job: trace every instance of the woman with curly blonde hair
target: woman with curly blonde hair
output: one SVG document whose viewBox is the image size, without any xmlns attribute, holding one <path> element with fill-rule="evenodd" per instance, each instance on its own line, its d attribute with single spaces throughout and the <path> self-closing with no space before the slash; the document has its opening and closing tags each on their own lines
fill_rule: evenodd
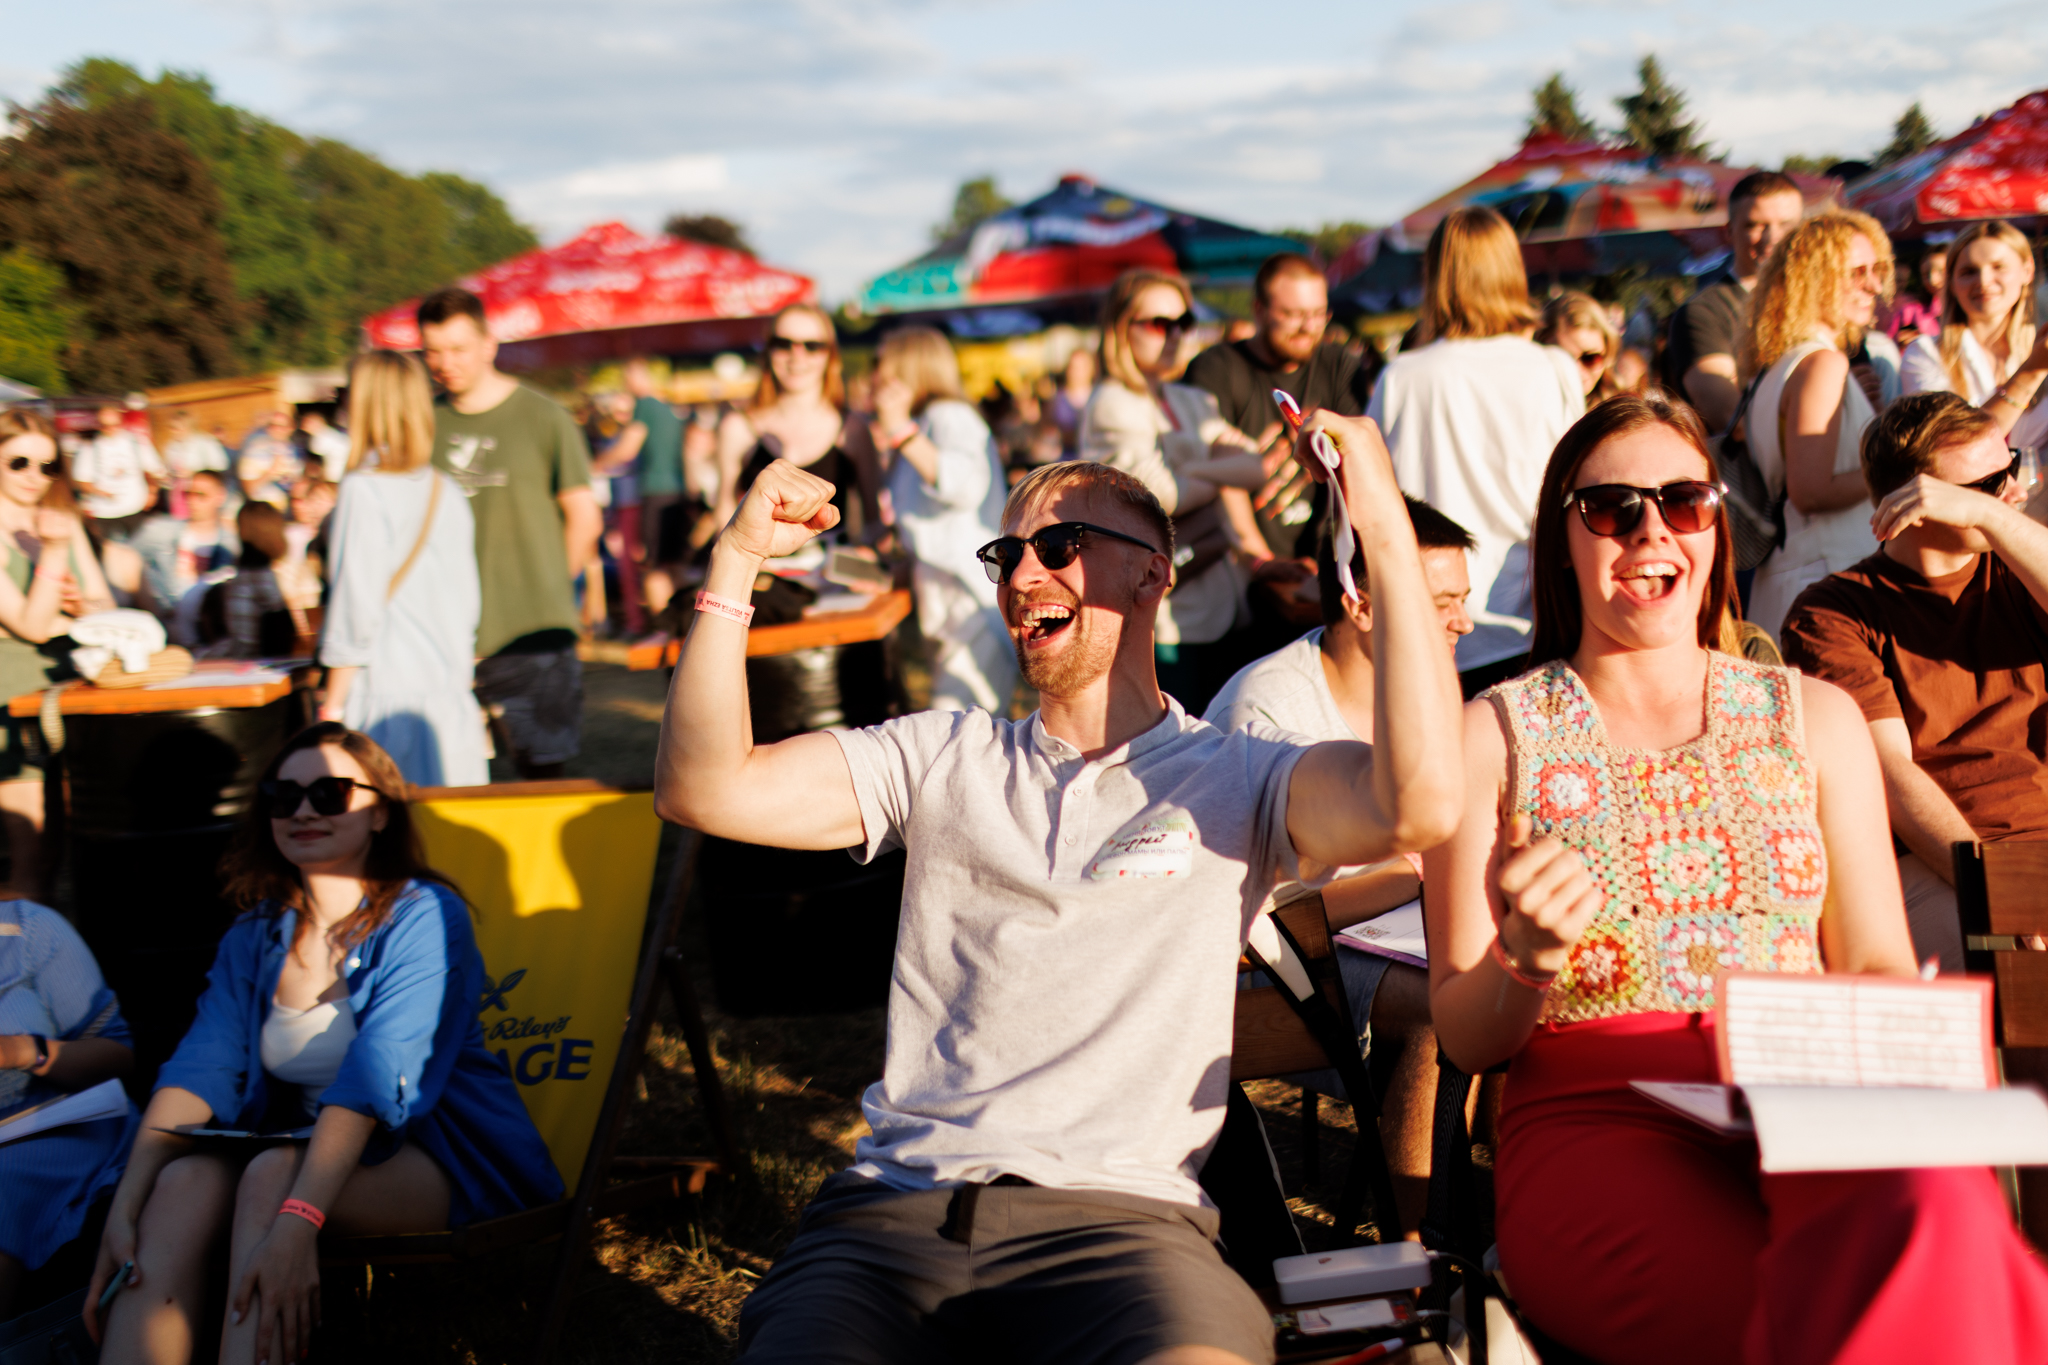
<svg viewBox="0 0 2048 1365">
<path fill-rule="evenodd" d="M 2034 323 L 2036 267 L 2028 238 L 2008 223 L 2001 220 L 1971 224 L 1959 234 L 1946 251 L 1946 276 L 1938 297 L 1942 327 L 1939 334 L 1917 337 L 1906 350 L 1902 372 L 1905 392 L 1949 391 L 1988 411 L 2017 446 L 2040 445 L 2048 438 L 2048 405 L 2033 404 L 2044 379 L 2048 379 L 2048 333 L 2038 334 Z"/>
<path fill-rule="evenodd" d="M 1863 431 L 1875 418 L 1875 399 L 1851 373 L 1850 361 L 1879 306 L 1893 291 L 1893 256 L 1880 224 L 1865 214 L 1836 209 L 1808 218 L 1767 260 L 1752 298 L 1739 367 L 1744 376 L 1760 376 L 1746 418 L 1747 442 L 1774 498 L 1783 499 L 1784 537 L 1778 548 L 1759 566 L 1749 597 L 1747 617 L 1774 636 L 1803 588 L 1875 552 L 1859 450 Z"/>
</svg>

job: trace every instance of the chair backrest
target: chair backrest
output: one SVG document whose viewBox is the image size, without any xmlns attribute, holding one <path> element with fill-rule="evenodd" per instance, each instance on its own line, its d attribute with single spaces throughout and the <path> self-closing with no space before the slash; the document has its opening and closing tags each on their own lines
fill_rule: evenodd
<svg viewBox="0 0 2048 1365">
<path fill-rule="evenodd" d="M 1994 976 L 1994 1017 L 1999 1047 L 2048 1047 L 2048 952 L 2026 950 L 2016 942 L 2023 937 L 2048 934 L 2048 842 L 1956 843 L 1952 847 L 1959 916 L 1965 940 L 1966 969 Z"/>
<path fill-rule="evenodd" d="M 1327 1068 L 1331 1065 L 1329 1054 L 1278 986 L 1261 986 L 1236 993 L 1231 1080 L 1259 1079 Z M 1299 960 L 1308 977 L 1343 1015 L 1342 988 L 1336 978 L 1334 952 L 1322 898 L 1318 893 L 1275 909 L 1271 915 L 1285 927 L 1299 949 Z"/>
<path fill-rule="evenodd" d="M 505 1063 L 566 1185 L 575 1188 L 604 1113 L 604 1099 L 624 1038 L 643 941 L 661 829 L 649 792 L 631 792 L 581 780 L 415 790 L 413 808 L 428 864 L 453 879 L 471 905 L 487 978 L 479 1008 L 485 1045 Z"/>
</svg>

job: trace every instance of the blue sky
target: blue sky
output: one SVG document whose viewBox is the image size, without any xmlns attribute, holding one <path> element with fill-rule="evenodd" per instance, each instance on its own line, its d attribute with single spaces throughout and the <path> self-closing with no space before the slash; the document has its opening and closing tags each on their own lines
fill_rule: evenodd
<svg viewBox="0 0 2048 1365">
<path fill-rule="evenodd" d="M 0 96 L 31 101 L 65 64 L 90 54 L 206 72 L 226 98 L 305 131 L 340 136 L 408 170 L 451 169 L 491 183 L 550 241 L 611 216 L 652 229 L 670 209 L 723 212 L 744 221 L 769 259 L 817 276 L 830 299 L 921 249 L 961 178 L 992 171 L 1012 196 L 1026 197 L 1073 169 L 1134 192 L 1259 227 L 1393 218 L 1511 151 L 1527 113 L 1529 87 L 1561 68 L 1594 118 L 1609 122 L 1643 52 L 1656 51 L 1714 140 L 1738 160 L 1774 164 L 1788 152 L 1868 154 L 1912 98 L 1947 132 L 2043 83 L 2048 73 L 2048 7 L 1960 2 L 1952 12 L 1902 1 L 1566 0 L 1260 4 L 949 0 L 69 0 L 64 6 L 0 0 Z"/>
</svg>

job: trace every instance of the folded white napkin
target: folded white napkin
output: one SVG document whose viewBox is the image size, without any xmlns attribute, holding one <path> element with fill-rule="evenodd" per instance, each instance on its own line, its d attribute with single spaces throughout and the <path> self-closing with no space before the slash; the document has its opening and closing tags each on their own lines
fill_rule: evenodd
<svg viewBox="0 0 2048 1365">
<path fill-rule="evenodd" d="M 146 669 L 152 656 L 167 647 L 167 637 L 162 624 L 150 612 L 134 609 L 117 609 L 84 616 L 74 623 L 69 633 L 77 648 L 72 652 L 73 665 L 82 677 L 94 678 L 111 659 L 119 658 L 124 672 L 133 673 Z"/>
</svg>

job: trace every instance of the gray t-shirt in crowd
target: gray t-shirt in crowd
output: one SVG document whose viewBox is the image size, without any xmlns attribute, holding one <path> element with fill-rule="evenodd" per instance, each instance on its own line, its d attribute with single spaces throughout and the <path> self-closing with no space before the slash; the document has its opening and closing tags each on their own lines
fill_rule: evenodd
<svg viewBox="0 0 2048 1365">
<path fill-rule="evenodd" d="M 1265 729 L 1228 736 L 1169 703 L 1169 714 L 1130 743 L 1092 760 L 1047 732 L 1037 714 L 1013 723 L 980 711 L 919 713 L 866 729 L 838 732 L 866 827 L 859 862 L 901 845 L 909 855 L 889 1007 L 885 1076 L 862 1097 L 871 1134 L 858 1142 L 855 1172 L 911 1190 L 1014 1175 L 1047 1187 L 1107 1190 L 1202 1206 L 1196 1175 L 1221 1125 L 1228 1084 L 1236 959 L 1251 919 L 1277 881 L 1321 878 L 1324 870 L 1299 863 L 1286 833 L 1287 786 L 1303 748 Z"/>
<path fill-rule="evenodd" d="M 1322 663 L 1320 645 L 1325 628 L 1317 627 L 1283 648 L 1250 663 L 1233 675 L 1211 700 L 1203 719 L 1229 733 L 1258 722 L 1317 741 L 1360 739 L 1338 707 Z"/>
</svg>

